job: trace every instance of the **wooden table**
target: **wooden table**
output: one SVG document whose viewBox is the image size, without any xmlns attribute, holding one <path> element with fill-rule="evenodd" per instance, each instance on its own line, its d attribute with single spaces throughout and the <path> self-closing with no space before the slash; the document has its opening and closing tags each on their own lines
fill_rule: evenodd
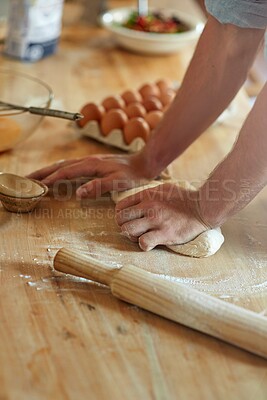
<svg viewBox="0 0 267 400">
<path fill-rule="evenodd" d="M 229 345 L 174 323 L 113 298 L 106 287 L 60 274 L 52 270 L 53 257 L 59 248 L 68 247 L 85 253 L 114 265 L 122 265 L 128 262 L 159 274 L 163 274 L 209 294 L 265 315 L 267 311 L 267 241 L 266 190 L 261 193 L 250 206 L 226 223 L 223 229 L 226 241 L 222 249 L 212 258 L 201 260 L 183 257 L 161 248 L 145 253 L 121 235 L 114 221 L 114 207 L 109 197 L 81 203 L 75 199 L 75 186 L 67 191 L 61 186 L 61 196 L 46 197 L 34 212 L 22 215 L 9 213 L 0 208 L 0 277 L 1 281 L 0 314 L 0 400 L 35 399 L 143 399 L 267 399 L 267 361 Z M 128 87 L 137 88 L 143 83 L 167 76 L 175 80 L 181 80 L 193 49 L 168 57 L 146 57 L 129 53 L 115 47 L 108 34 L 99 29 L 76 25 L 64 28 L 61 43 L 56 55 L 34 64 L 24 64 L 1 57 L 1 66 L 17 69 L 39 77 L 51 85 L 55 93 L 55 105 L 76 111 L 87 101 L 99 101 L 109 94 L 119 93 Z M 60 159 L 78 157 L 95 153 L 120 152 L 79 136 L 64 121 L 46 118 L 31 138 L 11 152 L 0 154 L 0 170 L 24 174 Z M 231 147 L 248 107 L 245 95 L 241 92 L 224 124 L 216 124 L 206 132 L 174 164 L 175 176 L 198 182 L 206 177 L 211 170 Z"/>
</svg>

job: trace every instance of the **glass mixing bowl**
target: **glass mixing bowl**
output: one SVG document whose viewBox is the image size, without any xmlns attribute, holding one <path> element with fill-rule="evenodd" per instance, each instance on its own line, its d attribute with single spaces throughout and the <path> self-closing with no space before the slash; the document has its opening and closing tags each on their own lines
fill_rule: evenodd
<svg viewBox="0 0 267 400">
<path fill-rule="evenodd" d="M 44 82 L 39 79 L 20 72 L 9 70 L 0 69 L 0 101 L 10 103 L 21 106 L 29 107 L 29 106 L 49 108 L 53 97 L 52 89 Z M 12 149 L 31 135 L 44 117 L 39 115 L 33 115 L 26 111 L 8 110 L 2 105 L 0 105 L 0 152 Z"/>
</svg>

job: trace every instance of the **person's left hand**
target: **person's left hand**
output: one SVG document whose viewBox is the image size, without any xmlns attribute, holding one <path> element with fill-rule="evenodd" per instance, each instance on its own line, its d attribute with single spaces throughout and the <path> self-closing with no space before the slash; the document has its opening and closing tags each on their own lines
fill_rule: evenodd
<svg viewBox="0 0 267 400">
<path fill-rule="evenodd" d="M 196 198 L 197 192 L 180 188 L 176 184 L 161 184 L 154 188 L 147 189 L 124 199 L 117 204 L 116 209 L 116 220 L 121 229 L 123 234 L 133 241 L 138 241 L 141 249 L 145 251 L 149 251 L 158 245 L 172 245 L 185 243 L 193 239 L 208 228 L 197 219 Z"/>
</svg>

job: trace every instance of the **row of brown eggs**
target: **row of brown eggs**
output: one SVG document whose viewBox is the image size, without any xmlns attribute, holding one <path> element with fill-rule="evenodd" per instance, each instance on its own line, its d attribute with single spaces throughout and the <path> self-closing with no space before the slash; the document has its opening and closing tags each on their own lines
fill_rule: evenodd
<svg viewBox="0 0 267 400">
<path fill-rule="evenodd" d="M 176 93 L 172 86 L 171 80 L 163 79 L 153 83 L 147 83 L 143 85 L 137 90 L 127 90 L 120 95 L 110 96 L 104 99 L 101 104 L 89 103 L 85 104 L 81 110 L 81 112 L 85 117 L 77 122 L 80 127 L 84 127 L 88 122 L 93 120 L 99 123 L 101 132 L 103 136 L 107 136 L 113 129 L 119 129 L 123 131 L 124 140 L 126 144 L 130 144 L 136 137 L 142 137 L 146 143 L 151 131 L 159 124 L 165 111 L 174 98 Z"/>
</svg>

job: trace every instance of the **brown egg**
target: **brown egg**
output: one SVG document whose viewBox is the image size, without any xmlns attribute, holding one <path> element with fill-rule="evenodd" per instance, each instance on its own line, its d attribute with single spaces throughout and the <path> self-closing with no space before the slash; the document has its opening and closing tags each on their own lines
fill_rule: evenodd
<svg viewBox="0 0 267 400">
<path fill-rule="evenodd" d="M 126 104 L 126 105 L 137 102 L 141 102 L 142 101 L 142 97 L 140 93 L 136 91 L 130 90 L 125 90 L 127 91 L 123 92 L 121 96 L 124 101 Z"/>
<path fill-rule="evenodd" d="M 112 109 L 123 109 L 125 105 L 125 103 L 121 96 L 110 96 L 106 98 L 102 101 L 102 106 L 104 107 L 106 111 L 108 111 Z"/>
<path fill-rule="evenodd" d="M 165 92 L 169 89 L 171 89 L 173 85 L 172 86 L 172 81 L 169 79 L 164 78 L 166 79 L 161 79 L 156 82 L 156 84 L 159 89 L 161 93 L 161 94 Z"/>
<path fill-rule="evenodd" d="M 174 90 L 170 89 L 169 88 L 166 92 L 161 94 L 160 98 L 161 102 L 163 105 L 164 106 L 169 105 L 173 100 L 176 94 Z"/>
<path fill-rule="evenodd" d="M 143 101 L 143 104 L 147 112 L 155 110 L 161 110 L 162 108 L 162 104 L 160 100 L 156 97 L 152 96 Z"/>
<path fill-rule="evenodd" d="M 160 91 L 158 87 L 154 84 L 144 84 L 144 85 L 140 87 L 139 92 L 141 95 L 143 99 L 145 99 L 152 96 L 159 97 L 160 95 Z"/>
<path fill-rule="evenodd" d="M 130 104 L 125 108 L 125 112 L 129 118 L 140 117 L 144 117 L 146 113 L 146 110 L 144 106 L 140 103 L 136 102 L 137 103 L 132 103 Z"/>
<path fill-rule="evenodd" d="M 148 112 L 144 118 L 146 122 L 147 122 L 151 129 L 154 129 L 159 123 L 163 116 L 164 115 L 162 111 L 161 111 L 155 110 L 157 111 L 150 111 L 149 114 Z"/>
<path fill-rule="evenodd" d="M 127 116 L 123 110 L 117 109 L 112 109 L 105 114 L 101 121 L 101 131 L 104 136 L 106 136 L 114 129 L 121 129 L 121 131 L 128 120 Z"/>
<path fill-rule="evenodd" d="M 146 143 L 150 133 L 150 129 L 148 124 L 143 118 L 137 117 L 129 120 L 125 125 L 123 132 L 124 136 L 124 140 L 126 144 L 130 144 L 134 139 L 138 137 L 143 138 Z"/>
<path fill-rule="evenodd" d="M 102 105 L 98 105 L 94 103 L 87 103 L 82 107 L 81 112 L 84 116 L 82 119 L 77 121 L 77 124 L 81 127 L 85 126 L 86 123 L 93 120 L 98 121 L 100 121 L 103 116 L 105 112 L 105 111 Z"/>
</svg>

